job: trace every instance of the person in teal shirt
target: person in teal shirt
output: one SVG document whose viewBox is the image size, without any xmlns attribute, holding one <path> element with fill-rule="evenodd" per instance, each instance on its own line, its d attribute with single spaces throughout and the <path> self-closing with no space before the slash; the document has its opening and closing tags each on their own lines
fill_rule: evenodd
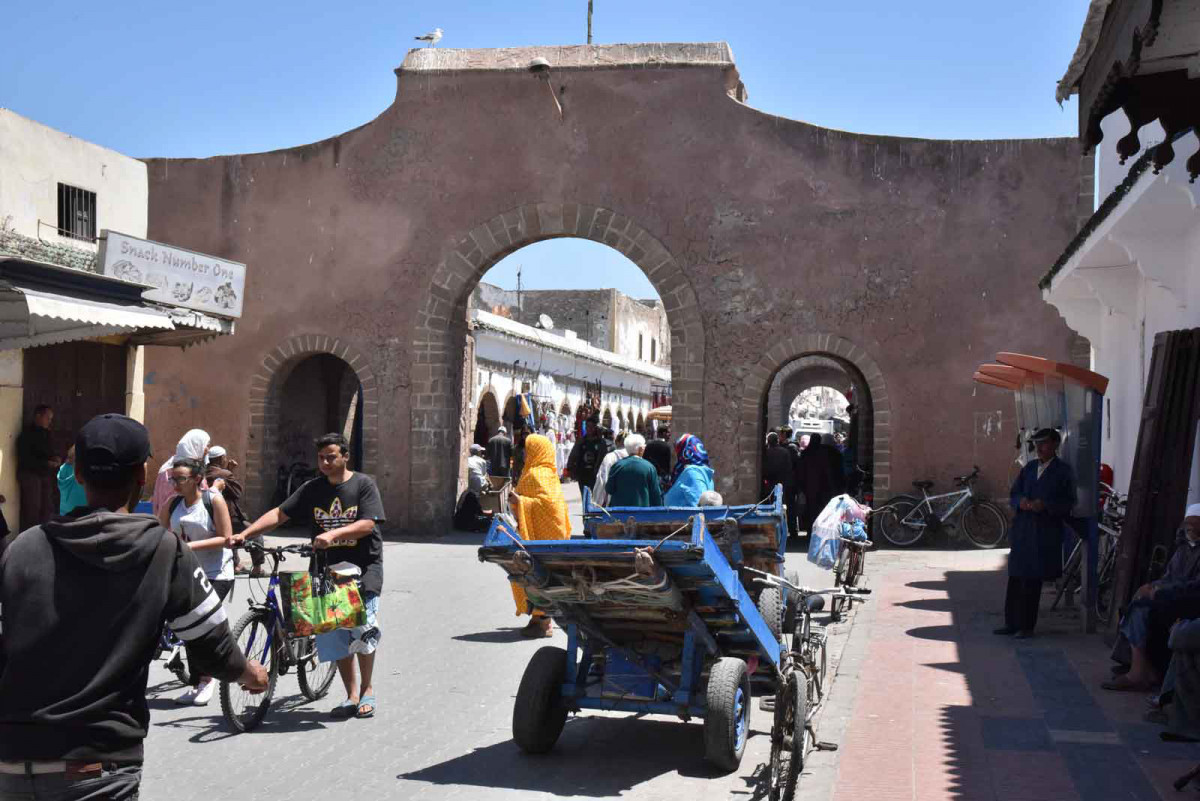
<svg viewBox="0 0 1200 801">
<path fill-rule="evenodd" d="M 664 497 L 664 505 L 674 507 L 694 507 L 698 505 L 700 497 L 704 492 L 715 490 L 714 471 L 709 464 L 709 457 L 701 440 L 694 435 L 684 433 L 676 443 L 676 463 L 673 474 L 673 483 Z"/>
<path fill-rule="evenodd" d="M 605 488 L 609 496 L 608 507 L 654 507 L 663 505 L 661 490 L 657 470 L 650 462 L 643 458 L 646 445 L 644 437 L 638 434 L 630 434 L 625 437 L 624 446 L 629 455 L 611 466 Z"/>
<path fill-rule="evenodd" d="M 76 508 L 87 506 L 87 497 L 84 488 L 76 481 L 74 464 L 75 448 L 73 444 L 68 450 L 66 462 L 61 465 L 57 474 L 57 478 L 60 496 L 59 510 L 61 515 L 67 515 Z"/>
</svg>

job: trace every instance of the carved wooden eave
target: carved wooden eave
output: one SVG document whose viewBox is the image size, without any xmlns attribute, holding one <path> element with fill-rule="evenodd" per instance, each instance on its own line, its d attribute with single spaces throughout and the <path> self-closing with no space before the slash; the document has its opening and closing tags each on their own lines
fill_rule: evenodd
<svg viewBox="0 0 1200 801">
<path fill-rule="evenodd" d="M 1172 142 L 1183 132 L 1200 130 L 1200 3 L 1195 0 L 1092 0 L 1078 50 L 1058 88 L 1057 96 L 1060 101 L 1073 93 L 1079 94 L 1079 130 L 1085 149 L 1091 149 L 1103 139 L 1100 122 L 1115 110 L 1123 110 L 1130 122 L 1131 132 L 1117 142 L 1116 150 L 1122 162 L 1140 151 L 1139 129 L 1157 119 L 1166 133 L 1164 141 L 1150 149 L 1153 169 L 1156 173 L 1175 158 Z M 1185 163 L 1193 182 L 1200 173 L 1200 150 Z"/>
</svg>

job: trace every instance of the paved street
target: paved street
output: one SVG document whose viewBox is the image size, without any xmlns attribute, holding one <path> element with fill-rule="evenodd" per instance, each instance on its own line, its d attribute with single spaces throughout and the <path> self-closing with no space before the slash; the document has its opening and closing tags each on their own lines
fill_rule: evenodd
<svg viewBox="0 0 1200 801">
<path fill-rule="evenodd" d="M 768 752 L 769 715 L 754 708 L 751 719 L 754 732 L 740 771 L 732 775 L 718 775 L 704 762 L 701 725 L 668 718 L 636 718 L 592 712 L 570 720 L 555 750 L 546 757 L 524 756 L 510 740 L 512 703 L 522 672 L 537 647 L 566 644 L 564 634 L 539 642 L 522 640 L 505 580 L 499 568 L 476 561 L 480 535 L 453 534 L 432 543 L 388 543 L 385 551 L 386 575 L 381 614 L 384 628 L 376 684 L 380 710 L 373 720 L 332 721 L 327 714 L 341 685 L 336 681 L 329 699 L 306 704 L 291 673 L 278 679 L 277 702 L 259 731 L 233 736 L 224 724 L 216 699 L 206 708 L 179 708 L 171 700 L 182 689 L 157 662 L 151 670 L 152 724 L 147 746 L 145 796 L 183 801 L 218 797 L 279 798 L 282 785 L 329 792 L 352 790 L 357 797 L 486 799 L 566 796 L 639 799 L 757 797 L 759 772 Z M 827 584 L 828 578 L 795 553 L 787 561 L 811 584 Z M 805 779 L 814 789 L 829 777 L 834 754 L 815 754 L 814 771 L 827 762 L 824 780 L 819 773 Z M 248 582 L 239 582 L 232 612 L 244 612 Z M 850 626 L 842 623 L 830 644 L 830 657 L 836 656 Z"/>
<path fill-rule="evenodd" d="M 147 798 L 206 799 L 232 791 L 249 797 L 278 797 L 281 780 L 328 792 L 345 785 L 342 775 L 353 774 L 356 791 L 400 798 L 531 798 L 557 796 L 642 799 L 764 798 L 761 776 L 768 749 L 769 717 L 753 709 L 752 734 L 742 768 L 722 776 L 705 764 L 700 723 L 591 713 L 571 719 L 551 756 L 529 757 L 510 742 L 511 705 L 523 669 L 536 648 L 565 641 L 561 632 L 551 641 L 523 641 L 500 570 L 476 562 L 477 535 L 453 534 L 432 543 L 391 543 L 386 546 L 385 630 L 377 684 L 381 708 L 376 720 L 335 722 L 327 716 L 333 700 L 304 704 L 292 675 L 279 679 L 278 703 L 259 732 L 234 736 L 226 730 L 217 707 L 180 709 L 169 701 L 180 689 L 157 664 L 151 680 L 157 696 L 147 755 Z M 805 801 L 858 801 L 865 799 L 1064 801 L 1118 798 L 1140 801 L 1177 797 L 1169 783 L 1200 759 L 1194 746 L 1161 743 L 1157 727 L 1143 721 L 1144 696 L 1102 692 L 1097 685 L 1107 675 L 1108 655 L 1099 638 L 1080 635 L 1075 611 L 1043 611 L 1037 639 L 1020 642 L 991 635 L 1000 618 L 1006 552 L 969 550 L 876 551 L 869 556 L 867 582 L 875 592 L 851 621 L 830 628 L 832 691 L 818 721 L 819 739 L 840 743 L 839 751 L 811 752 L 800 787 Z M 794 552 L 787 561 L 810 584 L 826 584 L 828 577 Z M 245 585 L 239 585 L 238 610 L 244 607 Z"/>
</svg>

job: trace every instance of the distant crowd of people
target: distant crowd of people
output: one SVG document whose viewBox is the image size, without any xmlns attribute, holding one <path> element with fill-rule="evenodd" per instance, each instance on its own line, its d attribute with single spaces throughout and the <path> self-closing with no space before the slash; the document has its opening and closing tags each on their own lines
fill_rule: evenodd
<svg viewBox="0 0 1200 801">
<path fill-rule="evenodd" d="M 824 436 L 818 433 L 804 434 L 794 438 L 793 428 L 785 425 L 767 434 L 763 459 L 764 492 L 768 492 L 776 485 L 781 485 L 788 514 L 788 529 L 793 536 L 811 530 L 813 523 L 829 501 L 849 489 L 844 443 L 827 444 Z"/>
</svg>

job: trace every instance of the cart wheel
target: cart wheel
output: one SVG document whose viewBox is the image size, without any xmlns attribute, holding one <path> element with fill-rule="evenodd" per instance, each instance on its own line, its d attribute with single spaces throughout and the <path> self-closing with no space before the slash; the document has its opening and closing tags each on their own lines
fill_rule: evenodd
<svg viewBox="0 0 1200 801">
<path fill-rule="evenodd" d="M 561 695 L 561 689 L 566 673 L 566 650 L 557 647 L 547 646 L 538 650 L 528 664 L 519 686 L 513 712 L 513 739 L 524 752 L 538 754 L 548 752 L 555 744 L 565 724 L 568 712 Z"/>
<path fill-rule="evenodd" d="M 726 771 L 733 771 L 738 768 L 744 752 L 748 734 L 751 702 L 751 688 L 746 663 L 737 657 L 723 657 L 714 664 L 711 670 L 706 694 L 707 708 L 704 723 L 705 755 L 708 760 Z"/>
<path fill-rule="evenodd" d="M 773 637 L 777 640 L 781 639 L 784 628 L 784 602 L 781 588 L 772 586 L 762 587 L 757 603 L 758 610 L 766 622 Z"/>
<path fill-rule="evenodd" d="M 771 735 L 771 774 L 770 801 L 792 801 L 806 756 L 808 731 L 807 722 L 807 696 L 806 679 L 803 671 L 795 670 L 783 681 L 776 705 L 774 724 Z"/>
<path fill-rule="evenodd" d="M 783 632 L 790 632 L 794 631 L 796 614 L 796 608 L 799 601 L 797 594 L 789 590 L 784 605 L 784 613 Z M 800 579 L 798 571 L 792 570 L 786 572 L 786 578 L 789 583 L 798 586 L 800 585 Z"/>
</svg>

